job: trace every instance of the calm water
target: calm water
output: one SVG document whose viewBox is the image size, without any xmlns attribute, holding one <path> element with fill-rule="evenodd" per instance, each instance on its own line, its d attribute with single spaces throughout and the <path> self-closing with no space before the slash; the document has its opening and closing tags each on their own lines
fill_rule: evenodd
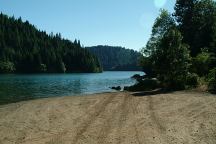
<svg viewBox="0 0 216 144">
<path fill-rule="evenodd" d="M 103 72 L 105 73 L 89 74 L 54 74 L 20 75 L 0 75 L 0 104 L 4 104 L 14 102 L 18 102 L 18 101 L 34 99 L 48 97 L 62 96 L 66 96 L 97 93 L 104 92 L 109 92 L 114 91 L 108 87 L 117 86 L 128 86 L 134 84 L 135 80 L 129 78 L 135 74 L 144 74 L 141 72 Z"/>
</svg>

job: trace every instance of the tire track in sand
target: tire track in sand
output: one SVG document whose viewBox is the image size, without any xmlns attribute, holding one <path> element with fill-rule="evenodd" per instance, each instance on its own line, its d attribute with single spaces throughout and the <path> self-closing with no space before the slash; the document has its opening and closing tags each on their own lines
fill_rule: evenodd
<svg viewBox="0 0 216 144">
<path fill-rule="evenodd" d="M 142 113 L 144 112 L 140 112 L 142 111 L 136 107 L 138 106 L 137 100 L 135 103 L 136 98 L 135 100 L 135 97 L 134 97 L 129 94 L 128 94 L 130 98 L 129 102 L 130 101 L 131 108 L 132 106 L 132 111 L 133 115 L 139 115 L 137 114 Z M 138 144 L 142 144 L 142 142 L 139 137 L 139 133 L 137 123 L 136 121 L 138 120 L 136 120 L 133 125 L 135 133 L 136 141 L 137 139 Z"/>
<path fill-rule="evenodd" d="M 150 117 L 152 120 L 154 124 L 155 122 L 157 129 L 158 129 L 160 133 L 164 133 L 166 130 L 165 126 L 161 123 L 159 118 L 157 117 L 157 113 L 155 113 L 154 108 L 154 104 L 151 96 L 148 97 L 149 109 L 150 113 Z"/>
<path fill-rule="evenodd" d="M 77 121 L 80 121 L 76 127 L 77 131 L 75 131 L 76 134 L 71 143 L 76 143 L 82 135 L 88 128 L 96 119 L 98 115 L 104 111 L 107 105 L 111 102 L 114 97 L 115 96 L 111 95 L 107 97 L 100 100 L 100 102 L 99 102 L 93 106 L 88 110 L 94 112 L 93 114 L 89 113 L 84 120 L 81 115 L 80 117 L 79 117 L 73 122 L 77 123 Z M 73 130 L 71 129 L 67 129 L 62 131 L 54 134 L 50 133 L 51 135 L 38 138 L 34 138 L 26 140 L 25 139 L 25 143 L 27 143 L 31 141 L 33 141 L 35 142 L 40 140 L 43 139 L 49 143 L 53 143 L 55 141 L 61 141 L 66 134 L 71 132 Z M 71 138 L 67 139 L 71 141 Z M 65 140 L 68 138 L 64 139 Z M 74 130 L 73 131 L 74 133 Z"/>
<path fill-rule="evenodd" d="M 164 126 L 162 122 L 161 124 L 161 121 L 157 115 L 159 115 L 155 112 L 154 108 L 154 104 L 152 95 L 151 97 L 150 95 L 147 100 L 148 104 L 148 108 L 150 113 L 150 118 L 152 122 L 152 123 L 155 127 L 155 129 L 159 134 L 162 139 L 163 142 L 167 144 L 171 143 L 169 141 L 169 139 L 166 135 L 166 129 L 165 124 Z M 160 143 L 162 143 L 161 141 Z"/>
<path fill-rule="evenodd" d="M 113 100 L 115 95 L 111 95 L 98 105 L 97 104 L 94 108 L 95 112 L 91 115 L 89 115 L 79 126 L 78 124 L 78 129 L 74 138 L 72 142 L 73 143 L 77 143 L 77 142 L 82 136 L 82 135 L 88 128 L 97 118 L 99 115 L 105 111 L 107 105 Z"/>
<path fill-rule="evenodd" d="M 98 138 L 98 142 L 99 144 L 104 143 L 109 143 L 106 140 L 108 135 L 109 135 L 114 128 L 117 128 L 117 133 L 115 138 L 117 141 L 117 143 L 121 143 L 122 136 L 121 133 L 122 128 L 126 121 L 126 119 L 128 115 L 129 110 L 128 103 L 129 97 L 124 95 L 123 93 L 118 94 L 120 95 L 115 96 L 117 99 L 117 108 L 116 106 L 112 112 L 111 112 L 112 114 L 110 115 L 105 112 L 104 114 L 105 120 L 104 124 L 99 133 Z"/>
</svg>

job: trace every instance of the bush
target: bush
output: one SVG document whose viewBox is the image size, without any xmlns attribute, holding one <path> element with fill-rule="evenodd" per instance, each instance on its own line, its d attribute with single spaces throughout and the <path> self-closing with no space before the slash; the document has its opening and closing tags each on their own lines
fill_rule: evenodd
<svg viewBox="0 0 216 144">
<path fill-rule="evenodd" d="M 179 75 L 181 76 L 176 76 L 171 79 L 165 79 L 167 80 L 163 82 L 163 88 L 167 89 L 168 90 L 184 90 L 186 87 L 186 76 L 183 76 Z"/>
<path fill-rule="evenodd" d="M 39 71 L 40 72 L 47 72 L 47 68 L 46 64 L 40 64 Z"/>
<path fill-rule="evenodd" d="M 208 75 L 209 70 L 212 69 L 213 64 L 214 66 L 215 57 L 210 53 L 206 52 L 203 50 L 204 51 L 199 54 L 194 58 L 193 57 L 193 62 L 192 67 L 191 67 L 193 72 L 198 74 L 200 76 L 204 76 Z"/>
<path fill-rule="evenodd" d="M 198 86 L 199 82 L 199 76 L 197 74 L 193 73 L 191 74 L 189 74 L 186 78 L 186 85 L 190 87 L 194 87 Z"/>
<path fill-rule="evenodd" d="M 7 62 L 1 61 L 0 62 L 0 73 L 11 73 L 15 71 L 15 67 L 13 63 L 8 61 Z"/>
<path fill-rule="evenodd" d="M 208 76 L 208 88 L 210 92 L 216 93 L 216 68 L 215 68 L 211 70 Z"/>
</svg>

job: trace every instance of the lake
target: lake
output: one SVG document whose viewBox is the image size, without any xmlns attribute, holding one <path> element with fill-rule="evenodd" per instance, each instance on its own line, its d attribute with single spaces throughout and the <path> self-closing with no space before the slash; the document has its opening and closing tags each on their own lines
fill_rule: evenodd
<svg viewBox="0 0 216 144">
<path fill-rule="evenodd" d="M 143 72 L 120 72 L 114 71 L 116 72 L 108 72 L 88 74 L 44 74 L 24 75 L 12 74 L 4 75 L 0 75 L 0 104 L 12 103 L 15 102 L 34 99 L 50 97 L 65 96 L 70 96 L 88 94 L 98 93 L 105 92 L 111 92 L 115 91 L 109 88 L 111 87 L 116 86 L 128 86 L 133 85 L 136 81 L 130 77 L 136 74 L 143 74 Z"/>
</svg>

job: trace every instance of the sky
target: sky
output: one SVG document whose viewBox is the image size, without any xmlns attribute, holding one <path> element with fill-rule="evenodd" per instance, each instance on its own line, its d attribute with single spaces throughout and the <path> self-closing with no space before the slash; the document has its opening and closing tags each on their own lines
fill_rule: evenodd
<svg viewBox="0 0 216 144">
<path fill-rule="evenodd" d="M 24 21 L 27 20 L 41 30 L 44 30 L 48 33 L 61 33 L 62 37 L 70 40 L 79 39 L 84 46 L 106 45 L 115 46 L 121 46 L 135 50 L 139 50 L 146 45 L 151 33 L 152 26 L 161 8 L 167 9 L 169 12 L 173 12 L 175 0 L 0 0 L 0 10 L 1 12 L 10 16 L 21 17 Z"/>
</svg>

